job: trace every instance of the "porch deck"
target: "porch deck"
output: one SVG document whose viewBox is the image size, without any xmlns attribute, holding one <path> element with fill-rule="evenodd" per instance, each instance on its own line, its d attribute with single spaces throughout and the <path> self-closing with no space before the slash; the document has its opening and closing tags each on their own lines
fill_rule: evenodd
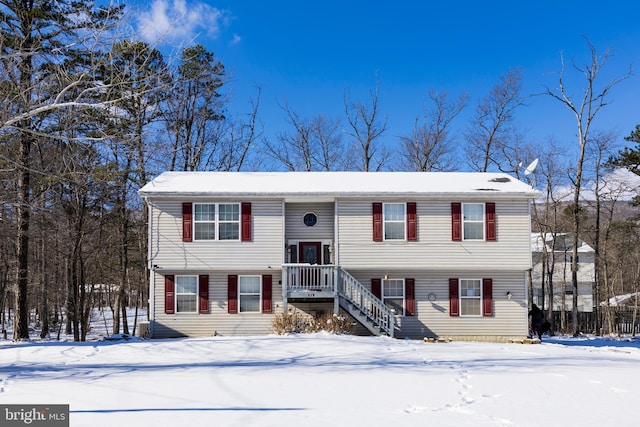
<svg viewBox="0 0 640 427">
<path fill-rule="evenodd" d="M 352 316 L 373 333 L 379 335 L 381 331 L 393 337 L 394 329 L 394 310 L 388 307 L 376 296 L 348 273 L 340 267 L 335 265 L 286 264 L 282 265 L 282 281 L 283 303 L 286 312 L 288 300 L 298 298 L 313 299 L 330 298 L 334 300 L 334 313 L 338 313 L 341 306 Z"/>
</svg>

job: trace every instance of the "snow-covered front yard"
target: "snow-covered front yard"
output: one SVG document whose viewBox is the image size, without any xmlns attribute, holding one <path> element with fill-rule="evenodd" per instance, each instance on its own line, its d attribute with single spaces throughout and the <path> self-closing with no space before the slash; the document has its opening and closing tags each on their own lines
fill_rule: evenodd
<svg viewBox="0 0 640 427">
<path fill-rule="evenodd" d="M 0 340 L 0 403 L 5 404 L 70 404 L 70 426 L 368 426 L 474 426 L 582 426 L 634 425 L 638 417 L 637 402 L 640 389 L 640 340 L 548 338 L 540 345 L 450 342 L 432 343 L 376 337 L 336 336 L 322 333 L 309 335 L 242 337 L 216 337 L 196 339 L 105 341 L 80 343 L 45 341 L 18 343 Z"/>
</svg>

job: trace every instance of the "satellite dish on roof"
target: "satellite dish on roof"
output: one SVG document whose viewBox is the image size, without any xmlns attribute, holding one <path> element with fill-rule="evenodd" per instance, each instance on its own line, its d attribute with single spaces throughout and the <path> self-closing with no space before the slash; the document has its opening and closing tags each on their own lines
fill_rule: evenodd
<svg viewBox="0 0 640 427">
<path fill-rule="evenodd" d="M 526 167 L 525 171 L 525 175 L 527 175 L 527 176 L 533 173 L 538 164 L 539 159 L 537 158 L 536 158 Z"/>
</svg>

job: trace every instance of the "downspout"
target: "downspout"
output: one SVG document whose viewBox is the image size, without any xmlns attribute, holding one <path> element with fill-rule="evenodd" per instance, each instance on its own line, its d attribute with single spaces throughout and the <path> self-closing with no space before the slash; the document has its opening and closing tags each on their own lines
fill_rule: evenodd
<svg viewBox="0 0 640 427">
<path fill-rule="evenodd" d="M 338 216 L 338 201 L 337 197 L 334 201 L 334 225 L 333 248 L 333 258 L 334 267 L 333 271 L 334 277 L 334 314 L 339 315 L 340 305 L 340 295 L 339 297 L 341 278 L 341 274 L 339 265 L 338 223 L 339 225 Z"/>
<path fill-rule="evenodd" d="M 287 313 L 288 308 L 288 304 L 287 287 L 288 286 L 287 279 L 288 272 L 284 266 L 289 261 L 287 258 L 287 250 L 285 246 L 287 244 L 286 235 L 286 206 L 285 201 L 286 200 L 282 199 L 281 204 L 281 224 L 282 234 L 281 239 L 282 245 L 281 245 L 283 253 L 282 254 L 281 277 L 281 283 L 282 303 L 283 313 Z"/>
<path fill-rule="evenodd" d="M 147 261 L 148 266 L 147 267 L 151 273 L 149 276 L 149 299 L 147 309 L 147 315 L 149 322 L 149 336 L 154 337 L 155 303 L 155 277 L 156 273 L 153 267 L 152 256 L 152 245 L 153 237 L 152 239 L 153 222 L 152 205 L 147 196 L 143 197 L 148 207 L 148 224 Z"/>
<path fill-rule="evenodd" d="M 532 228 L 531 224 L 532 212 L 532 206 L 535 200 L 529 199 L 528 210 L 528 239 L 527 239 L 530 256 L 529 257 L 529 267 L 524 276 L 524 281 L 529 283 L 525 292 L 525 306 L 526 308 L 524 312 L 526 329 L 525 336 L 528 336 L 529 332 L 529 317 L 528 313 L 530 309 L 530 303 L 532 302 L 529 297 L 529 292 L 533 293 L 532 268 L 533 270 L 533 255 L 531 245 Z M 544 271 L 542 273 L 544 276 Z M 543 305 L 544 307 L 544 300 Z"/>
</svg>

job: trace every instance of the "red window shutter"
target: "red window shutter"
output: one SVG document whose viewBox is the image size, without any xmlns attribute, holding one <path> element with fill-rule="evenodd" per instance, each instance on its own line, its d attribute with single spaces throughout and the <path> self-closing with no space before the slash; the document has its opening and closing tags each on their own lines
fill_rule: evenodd
<svg viewBox="0 0 640 427">
<path fill-rule="evenodd" d="M 241 204 L 242 221 L 241 230 L 241 241 L 252 241 L 252 222 L 251 203 L 246 202 Z"/>
<path fill-rule="evenodd" d="M 228 275 L 228 313 L 233 314 L 238 313 L 238 275 Z"/>
<path fill-rule="evenodd" d="M 182 242 L 192 242 L 192 203 L 183 203 L 182 208 Z"/>
<path fill-rule="evenodd" d="M 272 275 L 262 275 L 262 313 L 272 313 Z"/>
<path fill-rule="evenodd" d="M 449 278 L 449 290 L 450 312 L 450 316 L 460 316 L 459 305 L 459 293 L 458 278 Z"/>
<path fill-rule="evenodd" d="M 486 241 L 496 241 L 496 222 L 495 207 L 495 203 L 486 203 L 485 206 L 486 233 Z"/>
<path fill-rule="evenodd" d="M 417 211 L 415 202 L 407 203 L 407 239 L 410 241 L 417 241 Z"/>
<path fill-rule="evenodd" d="M 372 203 L 373 219 L 373 241 L 379 242 L 383 240 L 383 236 L 382 207 L 382 203 Z"/>
<path fill-rule="evenodd" d="M 382 298 L 381 279 L 379 278 L 372 278 L 371 281 L 371 291 L 374 295 L 375 296 L 380 299 Z"/>
<path fill-rule="evenodd" d="M 204 314 L 209 313 L 209 275 L 199 275 L 198 281 L 199 285 L 198 291 L 199 299 L 199 313 Z"/>
<path fill-rule="evenodd" d="M 453 202 L 455 203 L 451 203 L 452 227 L 452 241 L 462 241 L 462 220 L 461 207 L 461 203 L 457 202 Z"/>
<path fill-rule="evenodd" d="M 165 314 L 175 314 L 175 286 L 174 275 L 165 275 Z"/>
<path fill-rule="evenodd" d="M 492 292 L 492 278 L 483 278 L 482 286 L 483 286 L 482 292 L 483 292 L 482 300 L 483 316 L 489 317 L 493 315 Z"/>
<path fill-rule="evenodd" d="M 405 312 L 406 316 L 415 316 L 415 279 L 411 278 L 405 278 L 405 304 L 406 302 Z"/>
</svg>

